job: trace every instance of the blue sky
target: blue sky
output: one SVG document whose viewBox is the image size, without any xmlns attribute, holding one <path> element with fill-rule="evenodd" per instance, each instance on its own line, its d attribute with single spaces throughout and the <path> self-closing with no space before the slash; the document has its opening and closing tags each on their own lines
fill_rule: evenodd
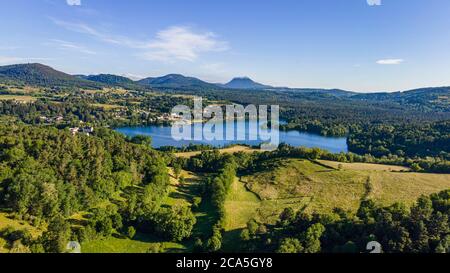
<svg viewBox="0 0 450 273">
<path fill-rule="evenodd" d="M 396 91 L 428 86 L 450 86 L 450 1 L 446 0 L 206 0 L 13 0 L 4 2 L 0 11 L 0 30 L 3 35 L 0 41 L 0 65 L 15 63 L 40 62 L 72 74 L 112 73 L 137 78 L 175 73 L 198 77 L 210 82 L 225 82 L 236 76 L 248 76 L 259 82 L 279 86 L 323 88 L 338 88 L 357 91 Z"/>
</svg>

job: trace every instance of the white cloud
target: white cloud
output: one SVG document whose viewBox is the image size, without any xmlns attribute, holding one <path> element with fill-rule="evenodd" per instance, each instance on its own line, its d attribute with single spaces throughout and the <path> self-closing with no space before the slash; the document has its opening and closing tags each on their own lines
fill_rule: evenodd
<svg viewBox="0 0 450 273">
<path fill-rule="evenodd" d="M 367 4 L 370 6 L 380 6 L 381 4 L 381 0 L 367 0 Z"/>
<path fill-rule="evenodd" d="M 197 60 L 201 53 L 227 51 L 229 47 L 227 42 L 218 40 L 216 35 L 211 32 L 197 32 L 188 27 L 182 26 L 173 26 L 158 32 L 156 36 L 153 40 L 140 40 L 134 39 L 124 36 L 110 34 L 96 29 L 88 25 L 81 23 L 73 23 L 51 18 L 54 23 L 71 31 L 86 34 L 107 43 L 131 48 L 141 50 L 137 55 L 147 60 L 157 61 L 172 62 L 177 60 L 188 61 L 192 62 Z"/>
<path fill-rule="evenodd" d="M 24 57 L 16 57 L 4 56 L 0 56 L 0 64 L 4 65 L 8 64 L 27 63 L 35 62 L 46 61 L 50 60 L 52 59 L 46 58 L 42 58 Z"/>
<path fill-rule="evenodd" d="M 81 6 L 81 0 L 66 0 L 66 3 L 71 6 Z"/>
<path fill-rule="evenodd" d="M 382 65 L 398 65 L 404 62 L 404 60 L 402 59 L 381 59 L 383 60 L 379 60 L 375 63 Z"/>
<path fill-rule="evenodd" d="M 68 30 L 84 34 L 90 35 L 104 42 L 105 42 L 117 45 L 124 46 L 132 48 L 143 48 L 146 46 L 145 42 L 134 40 L 123 36 L 111 35 L 107 33 L 97 30 L 93 28 L 88 25 L 81 23 L 76 23 L 64 21 L 52 18 L 50 18 L 55 24 L 64 28 Z"/>
<path fill-rule="evenodd" d="M 60 48 L 60 49 L 76 51 L 85 54 L 94 55 L 97 53 L 93 51 L 88 49 L 84 46 L 70 42 L 62 40 L 57 39 L 53 39 L 50 41 L 50 45 L 54 45 Z"/>
<path fill-rule="evenodd" d="M 144 54 L 145 58 L 150 60 L 167 61 L 179 60 L 190 61 L 195 61 L 198 57 L 200 53 L 225 51 L 229 48 L 227 43 L 216 39 L 216 35 L 211 32 L 195 32 L 188 27 L 178 26 L 173 26 L 159 32 L 155 40 L 150 42 L 147 46 L 150 50 Z"/>
</svg>

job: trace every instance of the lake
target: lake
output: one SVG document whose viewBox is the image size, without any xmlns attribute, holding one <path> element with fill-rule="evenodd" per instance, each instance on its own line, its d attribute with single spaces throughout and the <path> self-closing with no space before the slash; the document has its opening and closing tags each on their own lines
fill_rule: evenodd
<svg viewBox="0 0 450 273">
<path fill-rule="evenodd" d="M 152 137 L 152 147 L 159 148 L 165 146 L 182 147 L 191 144 L 207 144 L 216 147 L 222 147 L 234 144 L 243 144 L 252 146 L 261 144 L 263 141 L 257 136 L 258 140 L 251 140 L 248 128 L 251 126 L 249 121 L 236 121 L 233 126 L 245 126 L 245 140 L 214 140 L 210 141 L 204 140 L 197 141 L 185 140 L 178 141 L 173 138 L 171 134 L 172 131 L 171 126 L 159 126 L 155 125 L 151 126 L 135 127 L 124 127 L 118 128 L 115 130 L 129 137 L 140 135 Z M 297 147 L 303 146 L 311 148 L 316 147 L 335 153 L 348 152 L 347 138 L 343 137 L 338 138 L 334 137 L 327 137 L 314 134 L 295 131 L 279 131 L 280 143 L 286 143 L 292 146 Z M 194 125 L 191 125 L 192 131 L 194 133 Z M 201 130 L 201 127 L 195 127 Z M 230 124 L 225 125 L 230 127 Z"/>
</svg>

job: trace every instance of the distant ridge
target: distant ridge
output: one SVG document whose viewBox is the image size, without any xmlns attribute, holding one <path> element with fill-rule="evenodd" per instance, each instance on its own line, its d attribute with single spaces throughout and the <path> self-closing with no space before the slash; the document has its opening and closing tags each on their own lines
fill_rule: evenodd
<svg viewBox="0 0 450 273">
<path fill-rule="evenodd" d="M 273 88 L 273 87 L 266 85 L 258 83 L 247 77 L 238 77 L 233 79 L 229 82 L 223 85 L 223 87 L 233 89 L 266 89 Z"/>
<path fill-rule="evenodd" d="M 179 88 L 212 89 L 218 89 L 218 86 L 201 80 L 193 77 L 188 77 L 178 74 L 171 74 L 161 77 L 151 78 L 153 77 L 147 78 L 137 81 L 141 85 L 150 87 L 171 88 Z"/>
<path fill-rule="evenodd" d="M 427 110 L 437 107 L 446 112 L 449 111 L 450 95 L 450 87 L 446 86 L 440 87 L 436 87 L 422 88 L 400 92 L 395 92 L 359 93 L 338 89 L 302 88 L 273 87 L 255 82 L 247 77 L 235 78 L 226 84 L 217 84 L 209 83 L 193 77 L 188 77 L 178 74 L 171 74 L 160 77 L 150 77 L 135 82 L 127 77 L 109 74 L 89 75 L 72 75 L 56 70 L 49 66 L 38 63 L 29 63 L 27 64 L 19 64 L 0 66 L 0 82 L 19 82 L 23 84 L 33 85 L 53 88 L 58 87 L 95 89 L 99 89 L 109 86 L 119 86 L 130 90 L 149 91 L 152 89 L 177 89 L 181 91 L 212 91 L 227 92 L 245 90 L 256 92 L 260 90 L 265 91 L 285 92 L 291 96 L 316 97 L 327 97 L 332 96 L 338 98 L 343 98 L 355 100 L 380 101 L 386 101 L 417 106 L 419 105 L 423 110 Z"/>
<path fill-rule="evenodd" d="M 356 93 L 351 99 L 359 100 L 378 101 L 378 102 L 383 101 L 396 102 L 400 104 L 404 104 L 418 106 L 423 110 L 428 111 L 437 107 L 443 111 L 446 112 L 450 111 L 449 104 L 450 106 L 450 87 L 432 87 L 415 89 L 401 92 L 383 93 Z"/>
<path fill-rule="evenodd" d="M 160 77 L 151 77 L 136 81 L 134 81 L 126 77 L 110 74 L 88 75 L 71 75 L 55 70 L 49 66 L 37 63 L 19 64 L 14 65 L 0 66 L 0 80 L 5 81 L 9 80 L 16 81 L 20 81 L 27 84 L 49 87 L 62 86 L 84 88 L 101 88 L 107 86 L 120 86 L 128 89 L 145 90 L 149 88 L 172 89 L 209 90 L 233 89 L 238 90 L 270 90 L 286 92 L 316 93 L 342 96 L 340 95 L 351 96 L 353 92 L 346 91 L 335 89 L 331 90 L 319 89 L 297 89 L 273 87 L 255 82 L 247 77 L 235 78 L 227 84 L 219 84 L 209 83 L 193 77 L 189 77 L 178 74 L 171 74 Z"/>
<path fill-rule="evenodd" d="M 87 76 L 81 75 L 77 75 L 77 77 L 87 80 L 106 84 L 111 85 L 132 84 L 134 84 L 134 81 L 126 77 L 116 75 L 108 74 L 100 74 L 98 75 L 91 75 Z"/>
<path fill-rule="evenodd" d="M 36 63 L 32 63 L 30 64 L 18 64 L 14 65 L 0 66 L 0 76 L 19 81 L 32 85 L 45 86 L 69 86 L 74 87 L 95 88 L 99 88 L 101 85 L 98 83 L 79 78 L 56 70 L 48 66 L 42 64 Z"/>
</svg>

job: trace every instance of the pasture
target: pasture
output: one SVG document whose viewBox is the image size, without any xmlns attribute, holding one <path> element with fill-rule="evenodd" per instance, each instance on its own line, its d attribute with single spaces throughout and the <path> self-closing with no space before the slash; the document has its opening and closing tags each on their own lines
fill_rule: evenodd
<svg viewBox="0 0 450 273">
<path fill-rule="evenodd" d="M 428 195 L 450 188 L 450 174 L 434 174 L 390 171 L 386 168 L 401 170 L 401 167 L 389 166 L 373 166 L 373 164 L 351 166 L 351 164 L 346 164 L 341 170 L 326 167 L 307 160 L 288 159 L 277 162 L 278 167 L 270 170 L 258 172 L 241 178 L 247 184 L 247 188 L 258 195 L 264 201 L 271 201 L 280 212 L 288 204 L 296 204 L 297 208 L 305 208 L 305 212 L 315 212 L 328 213 L 337 207 L 354 212 L 358 209 L 361 200 L 369 198 L 381 205 L 390 205 L 397 202 L 402 202 L 410 206 L 422 195 Z"/>
</svg>

